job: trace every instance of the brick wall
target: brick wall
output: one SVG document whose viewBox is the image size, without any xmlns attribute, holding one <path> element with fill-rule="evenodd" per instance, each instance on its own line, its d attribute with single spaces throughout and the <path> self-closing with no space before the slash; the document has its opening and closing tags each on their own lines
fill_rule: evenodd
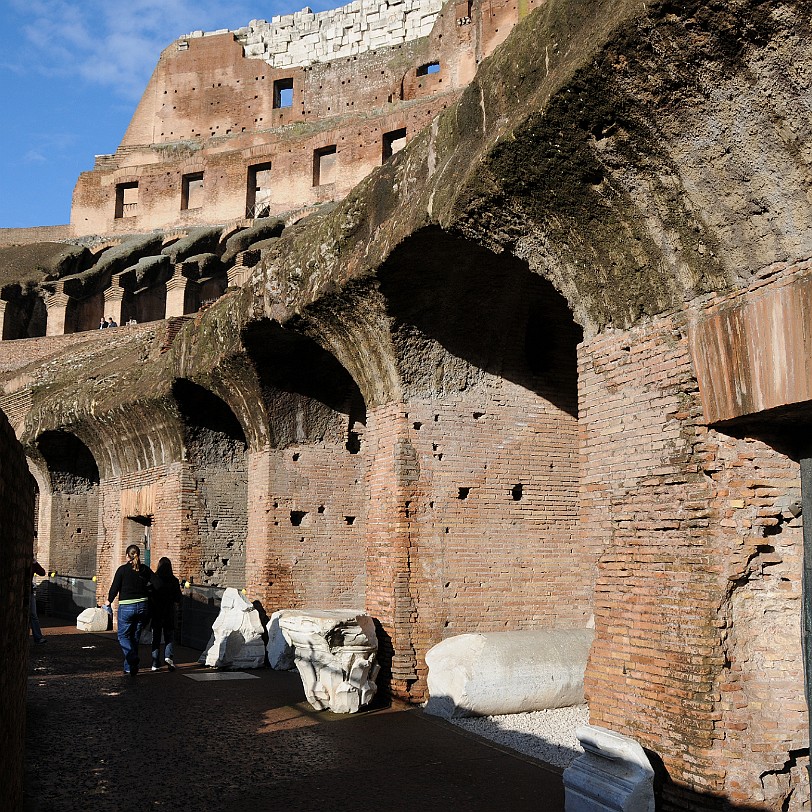
<svg viewBox="0 0 812 812">
<path fill-rule="evenodd" d="M 0 739 L 3 743 L 3 756 L 0 760 L 0 779 L 3 789 L 4 807 L 10 810 L 22 809 L 22 787 L 25 732 L 25 701 L 28 664 L 28 612 L 31 586 L 30 573 L 34 527 L 34 483 L 28 471 L 22 450 L 4 416 L 0 412 L 0 522 L 3 528 L 0 555 L 0 649 L 3 653 L 0 664 Z"/>
<path fill-rule="evenodd" d="M 713 798 L 725 795 L 736 801 L 779 803 L 782 787 L 801 784 L 804 757 L 797 752 L 806 740 L 798 633 L 800 574 L 800 532 L 785 506 L 798 497 L 798 465 L 765 443 L 722 436 L 704 427 L 683 318 L 663 318 L 625 333 L 612 331 L 584 343 L 579 354 L 582 449 L 580 533 L 596 540 L 605 550 L 599 561 L 595 597 L 596 636 L 587 672 L 586 685 L 592 723 L 631 735 L 659 755 L 674 781 L 665 785 L 663 809 L 715 809 Z M 795 795 L 799 803 L 808 788 Z"/>
<path fill-rule="evenodd" d="M 277 609 L 316 606 L 328 608 L 363 608 L 365 587 L 365 535 L 367 506 L 363 487 L 364 455 L 350 453 L 343 444 L 321 443 L 294 444 L 282 449 L 268 449 L 253 453 L 250 468 L 256 490 L 262 496 L 249 502 L 249 546 L 248 579 L 251 591 L 260 598 L 269 614 Z"/>
</svg>

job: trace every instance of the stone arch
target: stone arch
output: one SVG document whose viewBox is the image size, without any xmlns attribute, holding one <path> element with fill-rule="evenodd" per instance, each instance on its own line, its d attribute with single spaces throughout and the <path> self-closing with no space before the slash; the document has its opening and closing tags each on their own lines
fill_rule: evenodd
<svg viewBox="0 0 812 812">
<path fill-rule="evenodd" d="M 383 298 L 401 393 L 400 402 L 379 405 L 369 416 L 377 437 L 385 435 L 394 446 L 395 467 L 378 472 L 386 487 L 370 494 L 372 506 L 386 505 L 401 518 L 404 535 L 398 543 L 384 535 L 370 541 L 379 561 L 416 548 L 389 605 L 370 607 L 393 637 L 393 682 L 403 681 L 413 696 L 423 692 L 425 650 L 446 636 L 470 632 L 558 626 L 586 626 L 590 619 L 597 551 L 580 540 L 577 531 L 579 496 L 579 454 L 577 347 L 583 336 L 564 297 L 522 260 L 506 252 L 499 254 L 433 226 L 419 231 L 396 248 L 377 271 L 378 291 Z M 375 575 L 384 582 L 398 572 L 395 562 Z"/>
<path fill-rule="evenodd" d="M 250 557 L 260 563 L 254 578 L 255 586 L 277 607 L 310 605 L 345 608 L 363 605 L 365 592 L 365 542 L 367 505 L 365 483 L 367 405 L 355 379 L 334 354 L 304 332 L 306 319 L 298 320 L 296 330 L 266 319 L 247 325 L 241 337 L 248 357 L 255 368 L 268 421 L 268 442 L 254 469 L 267 500 L 260 511 L 251 506 L 254 519 L 252 539 L 258 539 Z"/>
<path fill-rule="evenodd" d="M 50 488 L 50 526 L 46 546 L 50 570 L 65 576 L 87 578 L 97 573 L 97 543 L 99 528 L 100 482 L 99 468 L 90 449 L 76 434 L 62 430 L 51 430 L 40 433 L 33 444 L 46 467 Z"/>
</svg>

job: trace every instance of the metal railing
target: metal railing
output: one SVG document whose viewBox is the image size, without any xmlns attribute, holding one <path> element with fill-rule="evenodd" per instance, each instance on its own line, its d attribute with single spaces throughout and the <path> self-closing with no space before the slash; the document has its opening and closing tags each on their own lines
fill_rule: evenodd
<svg viewBox="0 0 812 812">
<path fill-rule="evenodd" d="M 38 613 L 48 616 L 63 618 L 74 620 L 85 609 L 97 606 L 97 584 L 92 576 L 77 576 L 57 574 L 44 579 L 38 583 L 36 591 Z"/>
<path fill-rule="evenodd" d="M 183 590 L 178 631 L 178 639 L 181 645 L 200 650 L 205 649 L 211 636 L 212 626 L 220 611 L 222 597 L 224 592 L 224 588 L 193 585 Z"/>
</svg>

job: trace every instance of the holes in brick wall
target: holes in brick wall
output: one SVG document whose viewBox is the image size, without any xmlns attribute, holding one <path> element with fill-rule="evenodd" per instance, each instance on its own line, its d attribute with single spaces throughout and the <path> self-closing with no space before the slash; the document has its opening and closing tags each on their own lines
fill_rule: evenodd
<svg viewBox="0 0 812 812">
<path fill-rule="evenodd" d="M 348 439 L 345 445 L 347 451 L 351 454 L 358 454 L 360 450 L 361 446 L 360 436 L 358 432 L 350 431 L 348 434 Z"/>
<path fill-rule="evenodd" d="M 473 416 L 472 414 L 474 420 L 478 420 L 484 417 L 485 412 L 473 412 Z"/>
<path fill-rule="evenodd" d="M 414 430 L 420 430 L 422 427 L 422 423 L 418 421 L 417 421 L 413 423 L 413 426 Z"/>
<path fill-rule="evenodd" d="M 323 514 L 325 511 L 325 507 L 324 505 L 320 505 L 317 510 L 317 511 L 319 514 Z"/>
<path fill-rule="evenodd" d="M 449 527 L 445 527 L 444 529 L 444 533 L 447 534 L 449 533 L 450 529 Z"/>
<path fill-rule="evenodd" d="M 216 519 L 212 521 L 212 528 L 216 530 L 219 525 L 219 520 L 216 520 Z"/>
<path fill-rule="evenodd" d="M 354 523 L 356 518 L 355 516 L 345 515 L 344 518 L 345 522 L 348 526 L 352 526 Z"/>
<path fill-rule="evenodd" d="M 292 526 L 301 526 L 305 518 L 309 513 L 305 511 L 290 511 L 290 521 Z"/>
<path fill-rule="evenodd" d="M 221 558 L 222 565 L 224 566 L 224 567 L 229 565 L 230 558 Z"/>
<path fill-rule="evenodd" d="M 467 499 L 470 493 L 471 489 L 470 487 L 458 487 L 458 499 L 463 500 Z"/>
<path fill-rule="evenodd" d="M 295 462 L 299 460 L 300 458 L 300 454 L 297 452 L 292 455 L 292 460 Z"/>
<path fill-rule="evenodd" d="M 517 483 L 511 490 L 512 499 L 515 501 L 520 501 L 523 496 L 523 486 L 521 483 Z"/>
<path fill-rule="evenodd" d="M 433 420 L 434 418 L 434 422 L 439 422 L 439 418 L 440 416 L 439 414 L 435 414 Z"/>
</svg>

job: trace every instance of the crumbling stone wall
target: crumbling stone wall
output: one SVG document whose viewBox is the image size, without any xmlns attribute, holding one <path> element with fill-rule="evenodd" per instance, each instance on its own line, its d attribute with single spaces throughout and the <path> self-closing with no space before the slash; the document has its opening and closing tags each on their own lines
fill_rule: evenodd
<svg viewBox="0 0 812 812">
<path fill-rule="evenodd" d="M 377 4 L 354 2 L 339 8 L 313 14 L 308 8 L 292 14 L 274 16 L 270 21 L 254 20 L 247 27 L 236 32 L 238 39 L 243 43 L 246 57 L 262 59 L 274 67 L 297 66 L 349 57 L 374 49 L 386 47 L 428 35 L 442 6 L 441 0 L 396 0 Z M 196 35 L 206 35 L 196 31 Z"/>
</svg>

